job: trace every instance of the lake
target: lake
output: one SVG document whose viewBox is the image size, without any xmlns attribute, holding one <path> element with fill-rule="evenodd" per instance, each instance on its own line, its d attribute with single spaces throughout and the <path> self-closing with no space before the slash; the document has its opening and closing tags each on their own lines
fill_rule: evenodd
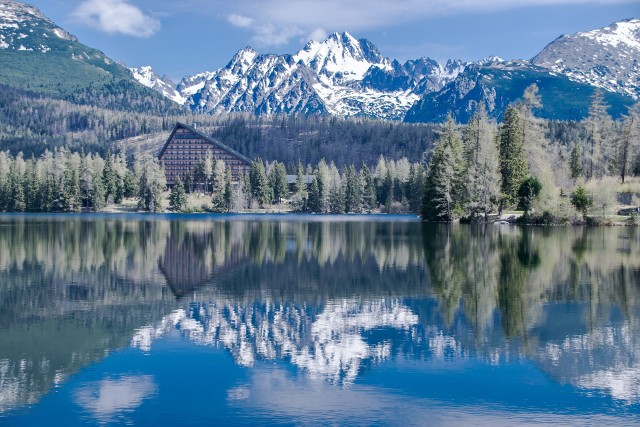
<svg viewBox="0 0 640 427">
<path fill-rule="evenodd" d="M 615 425 L 640 423 L 640 233 L 637 228 L 522 227 L 424 224 L 409 216 L 75 215 L 0 215 L 0 425 L 65 425 L 271 425 L 312 424 L 349 425 L 486 425 L 543 424 Z"/>
</svg>

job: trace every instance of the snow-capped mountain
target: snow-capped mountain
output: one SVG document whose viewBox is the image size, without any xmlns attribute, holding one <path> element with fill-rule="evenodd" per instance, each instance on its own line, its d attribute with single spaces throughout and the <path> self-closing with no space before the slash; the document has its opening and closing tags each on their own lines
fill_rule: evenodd
<svg viewBox="0 0 640 427">
<path fill-rule="evenodd" d="M 166 85 L 140 71 L 131 70 L 138 80 L 198 113 L 219 114 L 230 112 L 247 112 L 255 114 L 330 114 L 342 116 L 362 116 L 395 120 L 420 121 L 440 121 L 451 111 L 459 121 L 467 121 L 481 102 L 492 116 L 500 117 L 507 105 L 521 97 L 524 89 L 532 83 L 538 84 L 545 104 L 541 117 L 560 119 L 581 119 L 588 110 L 588 101 L 595 87 L 604 88 L 615 117 L 623 112 L 632 101 L 640 97 L 640 19 L 628 19 L 597 30 L 560 37 L 548 45 L 534 59 L 507 61 L 493 55 L 472 64 L 452 59 L 443 64 L 425 57 L 403 63 L 385 58 L 372 43 L 364 39 L 357 39 L 348 33 L 333 33 L 323 42 L 311 41 L 294 55 L 261 54 L 248 47 L 239 51 L 225 67 L 184 78 L 173 91 Z"/>
<path fill-rule="evenodd" d="M 163 95 L 179 104 L 183 104 L 186 102 L 186 98 L 179 93 L 174 82 L 167 76 L 160 76 L 153 70 L 151 66 L 144 66 L 137 68 L 130 68 L 131 73 L 136 80 L 143 85 L 157 91 Z"/>
<path fill-rule="evenodd" d="M 4 49 L 22 51 L 40 51 L 44 53 L 51 51 L 56 39 L 78 42 L 76 38 L 63 29 L 57 26 L 36 8 L 30 5 L 16 2 L 12 0 L 0 0 L 0 49 Z"/>
<path fill-rule="evenodd" d="M 437 90 L 456 77 L 466 66 L 460 61 L 450 61 L 443 65 L 429 58 L 422 58 L 401 64 L 384 57 L 372 43 L 363 39 L 358 40 L 347 32 L 332 34 L 323 42 L 311 41 L 295 55 L 260 54 L 249 47 L 240 50 L 224 68 L 211 72 L 206 72 L 184 78 L 176 87 L 179 96 L 169 96 L 178 103 L 181 96 L 194 112 L 213 114 L 229 112 L 248 112 L 259 114 L 303 113 L 308 114 L 333 114 L 345 116 L 365 116 L 400 120 L 422 94 Z M 160 86 L 149 86 L 150 79 L 132 70 L 138 81 L 163 93 L 166 89 L 160 90 Z"/>
<path fill-rule="evenodd" d="M 537 55 L 532 59 L 533 63 L 559 73 L 563 73 L 573 80 L 585 83 L 611 91 L 617 92 L 631 96 L 635 99 L 640 98 L 640 19 L 629 19 L 621 21 L 600 29 L 568 35 L 561 36 L 549 44 Z"/>
</svg>

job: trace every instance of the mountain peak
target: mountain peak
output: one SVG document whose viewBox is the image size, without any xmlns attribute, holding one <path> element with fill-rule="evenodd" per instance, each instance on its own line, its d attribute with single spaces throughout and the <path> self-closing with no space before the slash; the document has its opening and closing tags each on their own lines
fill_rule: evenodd
<svg viewBox="0 0 640 427">
<path fill-rule="evenodd" d="M 309 67 L 318 74 L 325 83 L 340 84 L 350 81 L 362 80 L 369 68 L 373 66 L 386 69 L 392 69 L 390 61 L 382 56 L 376 47 L 370 42 L 364 39 L 357 39 L 347 32 L 330 34 L 323 42 L 311 41 L 293 57 L 294 62 L 300 62 Z"/>
<path fill-rule="evenodd" d="M 44 53 L 51 51 L 52 47 L 48 41 L 52 38 L 58 38 L 70 41 L 77 42 L 77 38 L 67 32 L 63 29 L 57 26 L 50 20 L 36 7 L 26 4 L 20 3 L 10 0 L 0 0 L 0 49 L 9 49 L 23 51 L 38 51 Z"/>
<path fill-rule="evenodd" d="M 21 3 L 11 0 L 0 0 L 0 18 L 5 18 L 11 12 L 19 14 L 26 14 L 31 15 L 36 18 L 45 20 L 50 21 L 45 16 L 39 9 L 34 6 L 25 3 Z"/>
<path fill-rule="evenodd" d="M 353 45 L 358 45 L 358 40 L 347 31 L 341 33 L 335 32 L 329 35 L 325 40 L 325 42 L 330 41 L 336 41 L 346 45 L 350 44 Z"/>
<path fill-rule="evenodd" d="M 626 45 L 636 49 L 640 49 L 640 19 L 631 18 L 616 22 L 608 26 L 603 28 L 585 32 L 580 32 L 568 37 L 581 38 L 587 38 L 595 41 L 599 43 L 616 47 L 620 44 Z"/>
</svg>

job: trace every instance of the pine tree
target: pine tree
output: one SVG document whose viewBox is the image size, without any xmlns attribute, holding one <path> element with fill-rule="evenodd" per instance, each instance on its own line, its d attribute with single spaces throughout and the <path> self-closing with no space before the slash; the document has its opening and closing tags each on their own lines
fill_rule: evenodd
<svg viewBox="0 0 640 427">
<path fill-rule="evenodd" d="M 208 193 L 209 187 L 209 183 L 210 177 L 206 170 L 205 160 L 200 158 L 194 167 L 192 174 L 195 186 L 200 192 L 204 193 Z M 219 185 L 219 181 L 217 184 Z"/>
<path fill-rule="evenodd" d="M 26 204 L 24 190 L 24 161 L 20 152 L 11 164 L 10 173 L 10 210 L 14 212 L 24 212 L 26 209 Z"/>
<path fill-rule="evenodd" d="M 344 213 L 345 207 L 345 195 L 343 179 L 333 161 L 329 167 L 328 211 L 331 213 L 338 214 Z"/>
<path fill-rule="evenodd" d="M 38 165 L 35 158 L 31 158 L 26 164 L 25 179 L 24 183 L 25 191 L 25 198 L 26 210 L 33 212 L 37 212 L 41 210 L 41 203 L 40 198 L 41 194 L 41 190 L 39 183 L 37 171 Z"/>
<path fill-rule="evenodd" d="M 181 211 L 185 208 L 187 201 L 186 193 L 182 182 L 180 178 L 181 177 L 177 177 L 171 190 L 169 198 L 169 206 L 172 211 L 177 212 Z"/>
<path fill-rule="evenodd" d="M 9 210 L 10 192 L 10 170 L 12 161 L 10 156 L 8 152 L 0 151 L 0 212 Z"/>
<path fill-rule="evenodd" d="M 586 219 L 587 213 L 589 209 L 593 204 L 593 197 L 588 194 L 584 186 L 580 185 L 574 190 L 571 200 L 572 205 L 580 212 L 581 212 L 584 220 Z"/>
<path fill-rule="evenodd" d="M 361 181 L 363 200 L 363 204 L 366 210 L 370 211 L 376 208 L 377 197 L 376 194 L 377 193 L 375 184 L 374 179 L 369 169 L 366 165 L 363 165 L 360 172 L 361 177 Z"/>
<path fill-rule="evenodd" d="M 424 219 L 431 221 L 451 221 L 456 219 L 456 205 L 461 199 L 461 182 L 462 174 L 461 165 L 463 164 L 462 143 L 454 121 L 450 116 L 434 148 L 425 181 L 425 189 L 421 212 Z"/>
<path fill-rule="evenodd" d="M 312 181 L 309 191 L 308 201 L 307 206 L 308 211 L 314 213 L 323 213 L 322 194 L 322 189 L 323 185 L 321 176 L 317 175 Z"/>
<path fill-rule="evenodd" d="M 352 212 L 361 212 L 362 198 L 359 175 L 352 164 L 345 171 L 346 178 L 345 181 L 345 210 L 347 213 Z"/>
<path fill-rule="evenodd" d="M 104 195 L 105 203 L 109 203 L 110 201 L 114 201 L 118 199 L 118 177 L 114 167 L 113 157 L 112 157 L 111 153 L 108 153 L 104 161 L 104 166 L 102 174 L 102 183 L 104 190 Z"/>
<path fill-rule="evenodd" d="M 225 169 L 225 183 L 223 195 L 223 199 L 224 205 L 226 212 L 230 212 L 232 205 L 233 198 L 233 194 L 232 177 L 231 170 L 228 165 Z"/>
<path fill-rule="evenodd" d="M 528 177 L 523 180 L 518 190 L 518 208 L 524 210 L 524 216 L 527 217 L 533 205 L 533 203 L 538 197 L 542 189 L 542 185 L 538 179 L 534 177 Z"/>
<path fill-rule="evenodd" d="M 485 221 L 489 220 L 488 215 L 499 198 L 500 188 L 499 158 L 496 137 L 495 125 L 489 122 L 484 108 L 480 108 L 475 114 L 465 129 L 464 138 L 464 149 L 466 166 L 463 193 L 465 201 L 465 209 L 472 218 L 482 213 Z"/>
<path fill-rule="evenodd" d="M 578 142 L 579 141 L 575 141 L 573 145 L 570 157 L 570 165 L 571 177 L 574 179 L 581 177 L 583 173 L 583 155 L 582 150 Z"/>
<path fill-rule="evenodd" d="M 499 158 L 500 156 L 500 170 L 502 181 L 502 191 L 506 204 L 512 204 L 516 200 L 518 190 L 527 173 L 527 164 L 524 154 L 522 135 L 522 127 L 518 111 L 513 106 L 509 106 L 506 112 L 500 135 Z"/>
<path fill-rule="evenodd" d="M 138 209 L 153 212 L 158 212 L 162 210 L 161 201 L 161 195 L 166 187 L 166 178 L 162 167 L 157 159 L 148 155 L 144 155 L 137 158 L 134 167 L 138 181 L 138 195 L 139 199 L 138 204 Z"/>
<path fill-rule="evenodd" d="M 634 152 L 640 148 L 640 103 L 636 103 L 634 106 L 630 107 L 627 115 L 625 115 L 622 124 L 622 131 L 617 140 L 617 161 L 618 173 L 623 184 L 629 172 L 631 158 Z"/>
<path fill-rule="evenodd" d="M 295 186 L 294 191 L 297 194 L 301 194 L 305 192 L 306 190 L 304 169 L 302 164 L 301 161 L 298 161 L 296 173 L 296 182 Z"/>
<path fill-rule="evenodd" d="M 416 213 L 420 213 L 420 209 L 424 191 L 424 179 L 425 181 L 424 171 L 420 163 L 412 164 L 411 166 L 409 177 L 407 184 L 407 190 L 406 190 L 409 208 L 410 212 Z"/>
<path fill-rule="evenodd" d="M 250 170 L 251 194 L 258 202 L 262 206 L 269 204 L 273 199 L 273 192 L 270 186 L 262 159 L 259 158 L 254 161 Z"/>
<path fill-rule="evenodd" d="M 270 185 L 273 190 L 273 197 L 275 202 L 279 204 L 282 200 L 288 193 L 288 186 L 286 169 L 283 163 L 275 162 L 271 170 L 269 175 L 269 179 Z"/>
</svg>

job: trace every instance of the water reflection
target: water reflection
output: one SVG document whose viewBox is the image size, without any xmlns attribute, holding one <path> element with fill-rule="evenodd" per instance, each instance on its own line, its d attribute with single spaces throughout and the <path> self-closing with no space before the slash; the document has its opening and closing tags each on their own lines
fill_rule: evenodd
<svg viewBox="0 0 640 427">
<path fill-rule="evenodd" d="M 139 376 L 125 376 L 115 379 L 109 378 L 99 381 L 86 384 L 80 387 L 75 394 L 75 403 L 83 408 L 86 412 L 90 414 L 101 423 L 109 423 L 140 406 L 143 400 L 151 397 L 156 392 L 156 386 L 151 376 L 145 375 Z"/>
<path fill-rule="evenodd" d="M 283 361 L 324 386 L 347 391 L 360 378 L 392 361 L 406 360 L 425 365 L 470 360 L 498 366 L 513 360 L 529 360 L 559 383 L 631 404 L 640 404 L 640 236 L 636 228 L 543 228 L 428 226 L 415 222 L 385 221 L 296 221 L 212 218 L 205 220 L 130 218 L 57 218 L 0 216 L 0 413 L 38 402 L 52 387 L 60 386 L 85 366 L 128 346 L 153 353 L 155 343 L 177 333 L 184 340 L 200 346 L 224 348 L 240 366 L 256 369 L 255 380 L 261 378 L 257 361 Z M 99 420 L 108 421 L 137 408 L 158 391 L 152 377 L 131 374 L 82 385 L 74 393 L 76 403 Z M 229 402 L 254 402 L 256 383 L 227 390 Z"/>
</svg>

